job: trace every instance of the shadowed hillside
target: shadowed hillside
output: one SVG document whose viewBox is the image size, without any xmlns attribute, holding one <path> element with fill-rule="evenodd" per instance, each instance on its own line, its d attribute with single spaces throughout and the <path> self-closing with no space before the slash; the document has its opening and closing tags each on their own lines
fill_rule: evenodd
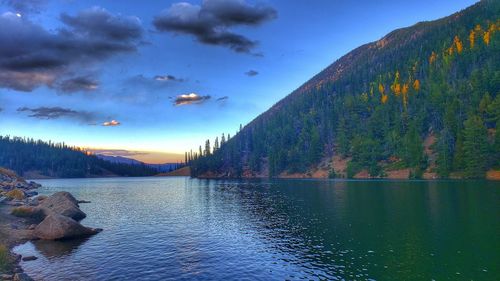
<svg viewBox="0 0 500 281">
<path fill-rule="evenodd" d="M 445 178 L 452 177 L 484 178 L 487 170 L 500 168 L 500 134 L 496 132 L 500 124 L 500 1 L 482 1 L 444 19 L 419 23 L 414 26 L 393 31 L 380 40 L 362 46 L 342 57 L 246 126 L 232 139 L 211 146 L 209 140 L 200 152 L 187 154 L 193 176 L 228 177 L 337 177 Z"/>
</svg>

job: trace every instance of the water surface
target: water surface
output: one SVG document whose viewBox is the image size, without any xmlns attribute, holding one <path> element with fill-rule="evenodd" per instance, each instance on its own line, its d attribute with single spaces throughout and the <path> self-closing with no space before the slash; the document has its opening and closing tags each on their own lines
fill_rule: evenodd
<svg viewBox="0 0 500 281">
<path fill-rule="evenodd" d="M 500 188 L 498 183 L 482 181 L 474 182 L 444 181 L 323 181 L 307 180 L 239 181 L 203 180 L 179 177 L 175 178 L 126 178 L 42 180 L 41 194 L 50 194 L 62 190 L 71 192 L 79 199 L 91 200 L 92 204 L 81 204 L 81 209 L 89 215 L 82 223 L 87 226 L 104 228 L 103 232 L 88 239 L 60 242 L 36 241 L 19 246 L 14 250 L 24 255 L 36 255 L 40 259 L 22 263 L 23 269 L 38 280 L 331 280 L 500 280 Z"/>
</svg>

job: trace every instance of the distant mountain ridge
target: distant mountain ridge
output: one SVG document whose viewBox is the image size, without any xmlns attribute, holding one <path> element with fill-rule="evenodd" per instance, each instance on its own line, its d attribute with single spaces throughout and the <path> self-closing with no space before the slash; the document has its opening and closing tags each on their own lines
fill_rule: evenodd
<svg viewBox="0 0 500 281">
<path fill-rule="evenodd" d="M 213 148 L 208 140 L 199 153 L 187 153 L 193 177 L 380 177 L 413 178 L 484 177 L 487 169 L 500 169 L 500 133 L 496 133 L 500 125 L 500 1 L 484 0 L 464 10 L 439 20 L 419 23 L 413 26 L 396 30 L 377 41 L 359 47 L 339 59 L 248 124 L 234 137 L 219 147 L 217 139 Z"/>
<path fill-rule="evenodd" d="M 100 154 L 96 154 L 97 157 L 101 159 L 105 160 L 109 162 L 116 163 L 132 165 L 145 165 L 154 169 L 158 172 L 162 173 L 165 172 L 169 172 L 174 170 L 178 168 L 183 165 L 180 163 L 169 163 L 155 164 L 145 163 L 141 161 L 134 159 L 121 156 L 116 156 Z"/>
</svg>

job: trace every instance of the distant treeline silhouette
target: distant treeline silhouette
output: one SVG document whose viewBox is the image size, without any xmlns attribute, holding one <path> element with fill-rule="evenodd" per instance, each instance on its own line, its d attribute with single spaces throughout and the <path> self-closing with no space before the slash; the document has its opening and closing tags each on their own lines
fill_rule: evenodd
<svg viewBox="0 0 500 281">
<path fill-rule="evenodd" d="M 54 143 L 50 141 L 35 140 L 30 138 L 26 138 L 6 136 L 0 136 L 0 166 L 16 171 L 20 175 L 24 175 L 28 172 L 36 173 L 43 176 L 67 178 L 117 175 L 118 176 L 150 176 L 156 174 L 157 170 L 144 164 L 134 164 L 114 163 L 101 159 L 94 155 L 90 155 L 85 151 L 79 148 L 69 146 L 63 143 Z"/>
</svg>

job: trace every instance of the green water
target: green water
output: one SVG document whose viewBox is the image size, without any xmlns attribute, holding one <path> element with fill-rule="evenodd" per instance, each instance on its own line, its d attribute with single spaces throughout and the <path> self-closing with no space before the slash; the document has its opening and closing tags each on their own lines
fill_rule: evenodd
<svg viewBox="0 0 500 281">
<path fill-rule="evenodd" d="M 68 190 L 78 198 L 93 201 L 81 206 L 89 216 L 82 222 L 86 225 L 105 228 L 103 232 L 86 240 L 67 242 L 35 242 L 16 247 L 17 253 L 38 255 L 37 261 L 21 262 L 24 268 L 32 277 L 42 280 L 327 280 L 500 280 L 500 186 L 498 182 L 422 181 L 323 181 L 307 180 L 239 181 L 201 180 L 181 178 L 139 178 L 44 180 L 40 192 L 48 194 L 61 190 Z"/>
</svg>

